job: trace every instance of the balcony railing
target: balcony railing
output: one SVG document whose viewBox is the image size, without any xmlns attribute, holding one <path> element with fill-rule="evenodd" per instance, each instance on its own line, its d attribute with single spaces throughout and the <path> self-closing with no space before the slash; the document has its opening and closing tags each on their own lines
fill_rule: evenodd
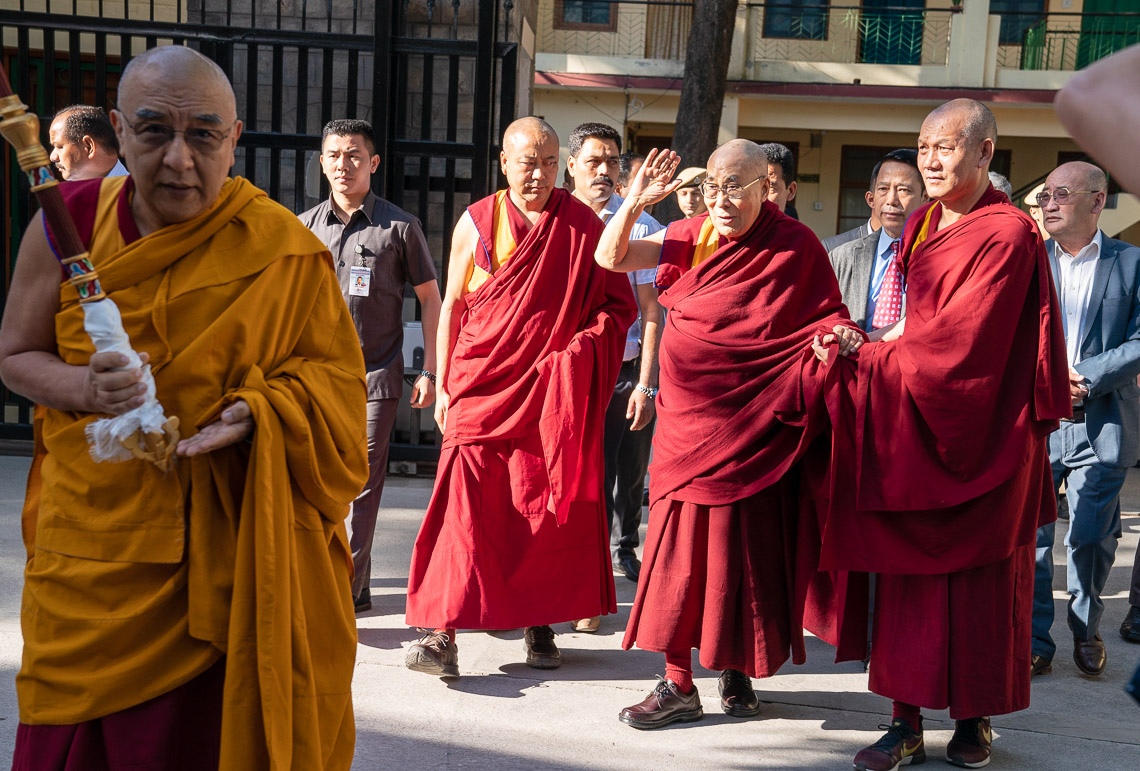
<svg viewBox="0 0 1140 771">
<path fill-rule="evenodd" d="M 793 12 L 783 7 L 757 2 L 748 4 L 752 60 L 944 66 L 947 62 L 952 17 L 957 11 L 950 9 L 922 9 L 899 7 L 867 9 L 857 6 L 832 6 L 818 10 Z"/>
<path fill-rule="evenodd" d="M 741 3 L 746 17 L 745 59 L 749 65 L 760 62 L 807 62 L 849 64 L 882 64 L 945 67 L 951 62 L 951 23 L 962 22 L 960 8 L 860 7 L 855 0 L 840 0 L 847 4 L 793 9 L 769 0 Z M 539 0 L 537 49 L 542 53 L 675 61 L 684 60 L 692 16 L 692 0 Z M 1072 71 L 1140 41 L 1140 10 L 1115 13 L 1009 13 L 1001 15 L 997 62 L 998 69 Z M 986 36 L 984 16 L 969 23 L 978 29 L 957 30 L 980 48 Z"/>
<path fill-rule="evenodd" d="M 998 51 L 998 66 L 1005 69 L 1070 71 L 1082 68 L 1121 49 L 1140 42 L 1140 12 L 1111 14 L 1035 13 L 1011 13 L 1002 16 L 1001 39 Z"/>
<path fill-rule="evenodd" d="M 594 2 L 573 4 L 559 0 L 540 0 L 539 7 L 537 48 L 539 52 L 625 58 L 683 60 L 691 24 L 693 0 L 621 0 L 614 2 Z"/>
<path fill-rule="evenodd" d="M 817 10 L 795 10 L 753 1 L 744 6 L 748 17 L 749 59 L 762 60 L 945 65 L 947 56 L 952 9 L 919 9 L 892 7 L 866 10 L 856 5 L 823 7 Z M 692 18 L 692 0 L 621 0 L 580 5 L 598 6 L 599 15 L 582 24 L 567 23 L 565 8 L 572 3 L 555 0 L 540 0 L 538 48 L 539 52 L 627 58 L 683 60 Z"/>
</svg>

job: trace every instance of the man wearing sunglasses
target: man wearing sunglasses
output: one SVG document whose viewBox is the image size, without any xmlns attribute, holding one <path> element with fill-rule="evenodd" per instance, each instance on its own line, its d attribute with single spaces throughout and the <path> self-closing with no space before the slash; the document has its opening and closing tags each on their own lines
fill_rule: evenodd
<svg viewBox="0 0 1140 771">
<path fill-rule="evenodd" d="M 1108 195 L 1105 172 L 1086 162 L 1063 163 L 1050 174 L 1036 200 L 1042 210 L 1053 277 L 1062 308 L 1074 415 L 1049 436 L 1049 453 L 1055 487 L 1064 483 L 1070 516 L 1067 544 L 1067 623 L 1073 635 L 1073 659 L 1080 673 L 1098 677 L 1106 667 L 1106 654 L 1099 628 L 1105 605 L 1100 597 L 1113 564 L 1121 529 L 1120 492 L 1128 470 L 1140 457 L 1140 391 L 1135 380 L 1140 371 L 1140 248 L 1108 237 L 1097 226 Z M 1054 618 L 1053 584 L 1055 523 L 1051 522 L 1038 529 L 1033 626 L 1033 675 L 1051 673 L 1056 646 L 1050 632 Z"/>
</svg>

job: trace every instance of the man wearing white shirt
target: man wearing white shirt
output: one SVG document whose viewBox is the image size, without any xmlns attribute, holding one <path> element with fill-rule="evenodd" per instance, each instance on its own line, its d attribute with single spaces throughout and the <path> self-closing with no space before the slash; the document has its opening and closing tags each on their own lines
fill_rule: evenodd
<svg viewBox="0 0 1140 771">
<path fill-rule="evenodd" d="M 636 582 L 640 574 L 640 563 L 636 555 L 639 539 L 644 486 L 655 417 L 655 399 L 658 382 L 657 351 L 660 339 L 662 311 L 658 302 L 653 269 L 629 273 L 640 311 L 639 318 L 628 331 L 623 363 L 606 414 L 604 431 L 605 483 L 606 502 L 611 524 L 611 554 L 615 571 Z M 588 205 L 606 222 L 624 201 L 613 192 L 619 171 L 620 135 L 613 127 L 599 123 L 583 123 L 569 134 L 567 170 L 574 183 L 573 195 Z M 632 227 L 631 238 L 644 238 L 662 229 L 662 225 L 643 212 Z M 575 621 L 575 631 L 594 632 L 599 628 L 600 618 Z"/>
<path fill-rule="evenodd" d="M 1051 239 L 1046 243 L 1061 308 L 1066 340 L 1074 415 L 1049 436 L 1049 451 L 1055 487 L 1065 486 L 1070 516 L 1067 550 L 1068 625 L 1074 636 L 1074 662 L 1081 672 L 1092 677 L 1103 673 L 1107 660 L 1099 629 L 1104 607 L 1101 597 L 1121 533 L 1120 493 L 1127 471 L 1140 458 L 1140 390 L 1135 382 L 1140 370 L 1140 248 L 1106 237 L 1097 225 L 1107 197 L 1107 180 L 1100 168 L 1084 162 L 1063 164 L 1050 174 L 1037 198 Z M 1038 528 L 1033 623 L 1032 675 L 1049 674 L 1057 647 L 1050 634 L 1054 616 L 1052 589 L 1055 522 Z"/>
<path fill-rule="evenodd" d="M 839 245 L 828 254 L 838 280 L 843 300 L 853 320 L 868 332 L 892 325 L 902 317 L 904 303 L 903 288 L 896 263 L 898 244 L 906 221 L 910 214 L 927 200 L 923 181 L 917 167 L 917 151 L 913 149 L 898 149 L 887 154 L 874 168 L 871 189 L 871 202 L 874 218 L 881 222 L 881 229 Z"/>
</svg>

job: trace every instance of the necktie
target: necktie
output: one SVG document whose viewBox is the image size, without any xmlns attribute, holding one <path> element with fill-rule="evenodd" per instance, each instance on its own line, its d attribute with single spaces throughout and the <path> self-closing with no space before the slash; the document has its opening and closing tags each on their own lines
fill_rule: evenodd
<svg viewBox="0 0 1140 771">
<path fill-rule="evenodd" d="M 903 299 L 903 286 L 901 273 L 898 262 L 898 256 L 900 244 L 898 240 L 894 240 L 890 246 L 891 257 L 889 265 L 883 279 L 872 322 L 872 329 L 878 329 L 895 323 L 900 319 Z"/>
</svg>

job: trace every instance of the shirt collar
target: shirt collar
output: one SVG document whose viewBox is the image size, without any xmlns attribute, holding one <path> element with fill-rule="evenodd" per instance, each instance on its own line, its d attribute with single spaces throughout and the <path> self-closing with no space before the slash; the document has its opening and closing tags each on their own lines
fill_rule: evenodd
<svg viewBox="0 0 1140 771">
<path fill-rule="evenodd" d="M 624 201 L 622 197 L 614 193 L 609 198 L 599 215 L 604 222 L 608 222 L 611 216 L 616 213 Z"/>
<path fill-rule="evenodd" d="M 891 243 L 900 239 L 893 239 L 884 228 L 880 228 L 879 233 L 879 237 L 877 245 L 876 257 L 884 259 L 886 258 Z"/>
<path fill-rule="evenodd" d="M 364 199 L 360 208 L 350 216 L 349 225 L 359 216 L 365 219 L 369 225 L 373 224 L 376 204 L 379 198 L 370 190 Z M 334 202 L 331 193 L 328 202 L 329 206 L 325 221 L 329 224 L 340 224 L 341 220 L 337 216 L 336 211 L 338 208 Z"/>
<path fill-rule="evenodd" d="M 1103 234 L 1099 227 L 1091 241 L 1074 255 L 1068 254 L 1061 246 L 1058 242 L 1054 241 L 1058 258 L 1065 257 L 1074 262 L 1082 262 L 1086 260 L 1093 260 L 1099 258 L 1103 245 Z"/>
</svg>

